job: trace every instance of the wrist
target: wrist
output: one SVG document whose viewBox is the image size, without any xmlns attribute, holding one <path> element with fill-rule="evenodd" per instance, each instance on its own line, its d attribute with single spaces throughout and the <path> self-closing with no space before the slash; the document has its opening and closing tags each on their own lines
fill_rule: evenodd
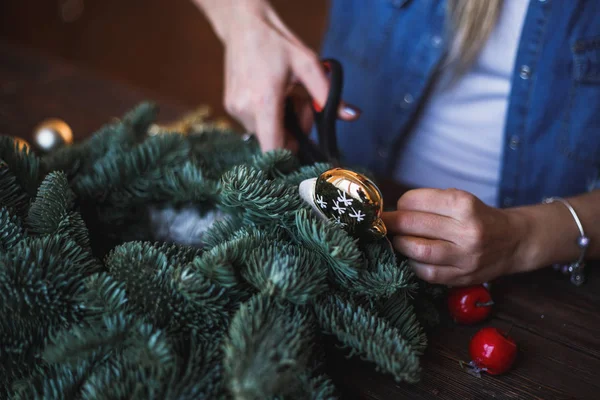
<svg viewBox="0 0 600 400">
<path fill-rule="evenodd" d="M 566 263 L 575 260 L 579 255 L 579 249 L 574 243 L 579 233 L 576 225 L 567 209 L 561 203 L 552 203 L 521 207 L 507 210 L 514 225 L 518 243 L 516 247 L 514 264 L 512 272 L 527 272 L 550 266 L 556 263 Z"/>
<path fill-rule="evenodd" d="M 530 209 L 524 207 L 522 208 L 511 208 L 505 210 L 509 219 L 516 241 L 514 253 L 507 271 L 509 274 L 529 271 L 535 269 L 537 264 L 539 249 L 538 243 L 543 240 L 540 237 L 542 233 L 539 228 L 539 222 L 536 214 L 532 213 Z"/>
<path fill-rule="evenodd" d="M 240 23 L 239 19 L 248 15 L 259 15 L 264 13 L 265 8 L 268 4 L 268 0 L 192 0 L 203 12 L 218 38 L 225 44 L 230 34 L 229 28 L 234 28 Z"/>
</svg>

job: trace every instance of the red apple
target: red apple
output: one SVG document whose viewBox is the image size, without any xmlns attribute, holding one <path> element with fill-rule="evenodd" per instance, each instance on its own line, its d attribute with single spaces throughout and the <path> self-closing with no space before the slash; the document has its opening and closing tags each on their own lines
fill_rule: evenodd
<svg viewBox="0 0 600 400">
<path fill-rule="evenodd" d="M 476 286 L 458 287 L 450 289 L 447 300 L 449 311 L 452 317 L 457 323 L 466 324 L 474 324 L 485 320 L 491 313 L 493 303 L 491 295 L 487 288 L 482 285 L 474 285 Z"/>
<path fill-rule="evenodd" d="M 509 370 L 515 361 L 517 353 L 517 347 L 513 339 L 504 332 L 496 328 L 490 327 L 485 327 L 478 331 L 471 340 L 469 349 L 472 365 L 492 375 L 497 375 L 502 374 Z"/>
</svg>

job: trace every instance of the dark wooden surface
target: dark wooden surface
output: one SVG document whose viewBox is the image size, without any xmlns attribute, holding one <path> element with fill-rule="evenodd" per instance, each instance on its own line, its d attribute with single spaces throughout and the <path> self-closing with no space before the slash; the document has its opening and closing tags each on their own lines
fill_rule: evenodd
<svg viewBox="0 0 600 400">
<path fill-rule="evenodd" d="M 600 399 L 600 275 L 596 268 L 583 288 L 575 288 L 562 276 L 550 270 L 503 279 L 493 284 L 492 290 L 497 305 L 492 319 L 479 326 L 465 327 L 444 321 L 430 336 L 430 344 L 422 361 L 423 371 L 421 382 L 416 385 L 396 384 L 388 377 L 377 373 L 366 363 L 337 357 L 330 366 L 330 373 L 347 398 L 382 399 Z M 170 120 L 189 110 L 166 99 L 161 99 L 149 93 L 99 78 L 91 74 L 5 42 L 0 42 L 0 133 L 30 139 L 33 128 L 42 118 L 57 117 L 65 119 L 73 127 L 76 140 L 85 137 L 113 117 L 119 116 L 143 99 L 156 100 L 161 106 L 161 120 Z M 471 336 L 483 325 L 511 329 L 511 334 L 519 346 L 519 355 L 515 366 L 508 374 L 497 377 L 485 375 L 478 379 L 462 370 L 458 361 L 468 361 L 468 344 Z"/>
</svg>

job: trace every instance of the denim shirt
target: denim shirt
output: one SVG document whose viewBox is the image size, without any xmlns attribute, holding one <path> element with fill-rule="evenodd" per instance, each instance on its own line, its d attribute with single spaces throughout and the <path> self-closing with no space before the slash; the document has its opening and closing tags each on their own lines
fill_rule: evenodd
<svg viewBox="0 0 600 400">
<path fill-rule="evenodd" d="M 538 203 L 548 196 L 572 196 L 600 187 L 600 0 L 531 0 L 517 51 L 506 118 L 498 204 L 506 207 Z M 338 59 L 344 67 L 344 100 L 361 108 L 362 116 L 355 122 L 338 121 L 338 143 L 345 164 L 367 168 L 379 177 L 393 177 L 403 139 L 418 116 L 419 107 L 427 98 L 427 90 L 439 69 L 449 41 L 446 35 L 445 0 L 331 0 L 329 22 L 322 49 L 321 57 Z"/>
</svg>

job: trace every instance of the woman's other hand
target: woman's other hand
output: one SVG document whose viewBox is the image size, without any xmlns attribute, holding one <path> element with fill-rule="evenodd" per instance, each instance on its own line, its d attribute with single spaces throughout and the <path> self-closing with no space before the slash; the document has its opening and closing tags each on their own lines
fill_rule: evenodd
<svg viewBox="0 0 600 400">
<path fill-rule="evenodd" d="M 527 220 L 518 211 L 490 207 L 468 192 L 454 189 L 441 190 L 437 189 L 417 189 L 406 192 L 398 201 L 396 211 L 384 213 L 383 219 L 392 237 L 395 249 L 409 258 L 417 276 L 429 282 L 454 286 L 461 286 L 489 281 L 495 278 L 518 270 L 523 251 L 522 246 L 529 231 Z"/>
</svg>

